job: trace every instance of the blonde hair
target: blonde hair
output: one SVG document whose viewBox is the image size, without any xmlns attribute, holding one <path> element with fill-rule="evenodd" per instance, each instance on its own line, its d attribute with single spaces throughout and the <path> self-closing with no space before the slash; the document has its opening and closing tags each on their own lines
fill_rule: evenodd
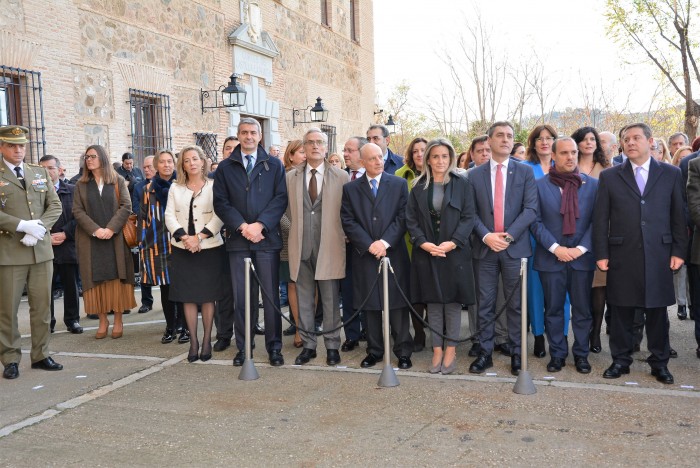
<svg viewBox="0 0 700 468">
<path fill-rule="evenodd" d="M 196 145 L 183 147 L 179 153 L 180 155 L 177 161 L 176 170 L 177 170 L 176 183 L 182 185 L 186 185 L 189 180 L 189 176 L 184 169 L 184 157 L 187 152 L 191 151 L 195 151 L 203 162 L 201 177 L 203 181 L 207 181 L 209 170 L 209 159 L 206 157 L 202 148 Z"/>
<path fill-rule="evenodd" d="M 432 174 L 432 169 L 429 163 L 431 149 L 441 146 L 447 147 L 450 159 L 450 163 L 444 178 L 443 184 L 447 184 L 450 180 L 450 174 L 456 169 L 456 153 L 451 143 L 446 139 L 442 138 L 438 138 L 430 141 L 427 145 L 424 155 L 424 169 L 419 177 L 413 180 L 413 186 L 415 186 L 422 182 L 424 182 L 426 190 L 427 189 L 433 177 Z"/>
</svg>

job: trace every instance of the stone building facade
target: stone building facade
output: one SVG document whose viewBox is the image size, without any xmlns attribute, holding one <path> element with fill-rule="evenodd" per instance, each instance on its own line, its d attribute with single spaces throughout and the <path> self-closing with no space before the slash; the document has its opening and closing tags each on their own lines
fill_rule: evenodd
<svg viewBox="0 0 700 468">
<path fill-rule="evenodd" d="M 26 160 L 37 161 L 42 154 L 53 154 L 64 160 L 70 174 L 77 172 L 79 157 L 89 144 L 103 144 L 116 162 L 126 150 L 135 153 L 138 159 L 163 147 L 177 149 L 197 141 L 210 142 L 216 137 L 218 154 L 225 136 L 235 134 L 241 116 L 252 116 L 261 121 L 266 149 L 273 143 L 284 147 L 288 141 L 300 137 L 312 123 L 292 124 L 293 109 L 305 109 L 321 97 L 330 114 L 324 128 L 337 142 L 338 150 L 349 135 L 362 134 L 374 116 L 373 0 L 0 0 L 0 125 L 16 123 L 31 127 L 34 143 Z M 245 107 L 202 110 L 202 104 L 213 107 L 217 88 L 227 85 L 233 73 L 248 92 Z M 203 100 L 201 90 L 213 91 Z M 304 121 L 303 110 L 296 118 Z"/>
</svg>

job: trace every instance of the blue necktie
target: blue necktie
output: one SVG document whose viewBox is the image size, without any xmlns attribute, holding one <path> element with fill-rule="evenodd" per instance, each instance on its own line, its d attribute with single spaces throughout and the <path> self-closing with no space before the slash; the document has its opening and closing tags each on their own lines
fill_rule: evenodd
<svg viewBox="0 0 700 468">
<path fill-rule="evenodd" d="M 252 156 L 250 155 L 246 155 L 245 157 L 247 161 L 246 167 L 246 171 L 249 176 L 253 169 L 252 159 Z"/>
<path fill-rule="evenodd" d="M 641 194 L 643 195 L 645 187 L 646 182 L 645 182 L 641 172 L 643 168 L 641 167 L 636 167 L 635 170 L 635 179 Z"/>
<path fill-rule="evenodd" d="M 376 198 L 378 189 L 376 179 L 371 179 L 370 181 L 372 193 L 375 198 Z"/>
</svg>

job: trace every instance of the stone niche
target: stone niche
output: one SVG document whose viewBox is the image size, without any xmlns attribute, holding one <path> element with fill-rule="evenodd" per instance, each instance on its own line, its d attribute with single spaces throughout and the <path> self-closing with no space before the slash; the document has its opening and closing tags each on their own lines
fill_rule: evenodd
<svg viewBox="0 0 700 468">
<path fill-rule="evenodd" d="M 109 151 L 109 131 L 108 126 L 104 125 L 84 125 L 85 143 L 85 147 L 93 145 L 101 145 Z"/>
<path fill-rule="evenodd" d="M 23 5 L 21 0 L 0 0 L 0 28 L 6 28 L 11 29 L 16 32 L 25 32 Z"/>
<path fill-rule="evenodd" d="M 84 67 L 73 66 L 74 98 L 74 107 L 77 115 L 96 118 L 102 120 L 112 120 L 114 117 L 114 108 L 111 72 Z"/>
</svg>

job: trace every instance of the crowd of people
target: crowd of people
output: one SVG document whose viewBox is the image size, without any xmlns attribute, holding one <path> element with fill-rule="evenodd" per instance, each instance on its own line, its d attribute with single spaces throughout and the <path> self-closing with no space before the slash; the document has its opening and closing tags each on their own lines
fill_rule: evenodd
<svg viewBox="0 0 700 468">
<path fill-rule="evenodd" d="M 602 373 L 606 379 L 627 375 L 646 328 L 650 372 L 660 383 L 674 383 L 667 362 L 677 354 L 670 345 L 667 307 L 677 303 L 677 319 L 694 319 L 700 359 L 700 238 L 691 243 L 700 220 L 700 137 L 690 145 L 687 136 L 677 132 L 664 142 L 644 123 L 631 124 L 614 133 L 583 126 L 567 137 L 548 124 L 534 127 L 525 142 L 518 143 L 511 123 L 497 121 L 458 156 L 449 140 L 414 138 L 402 157 L 390 151 L 390 134 L 384 125 L 371 125 L 365 135 L 348 138 L 341 155 L 328 152 L 328 136 L 318 128 L 309 128 L 301 140 L 289 141 L 283 154 L 278 146 L 263 149 L 261 125 L 253 118 L 241 118 L 236 135 L 224 140 L 222 160 L 212 162 L 198 145 L 145 157 L 141 172 L 129 152 L 113 165 L 104 146 L 91 145 L 82 156 L 80 173 L 68 182 L 58 157 L 42 156 L 38 166 L 24 162 L 28 129 L 14 125 L 0 128 L 0 349 L 5 379 L 18 378 L 21 353 L 16 314 L 24 288 L 29 298 L 33 369 L 62 370 L 48 354 L 48 340 L 56 325 L 52 289 L 59 282 L 64 295 L 64 322 L 69 332 L 80 335 L 79 292 L 87 316 L 100 320 L 95 339 L 107 338 L 113 313 L 112 339 L 123 337 L 123 315 L 136 308 L 135 279 L 140 278 L 140 314 L 153 310 L 152 286 L 158 286 L 166 327 L 160 342 L 189 343 L 188 362 L 206 361 L 235 343 L 234 367 L 245 363 L 245 260 L 251 258 L 256 274 L 250 289 L 251 304 L 262 302 L 264 328 L 254 306 L 250 333 L 263 335 L 270 365 L 283 366 L 282 336 L 294 336 L 295 364 L 302 365 L 317 357 L 317 341 L 323 336 L 327 365 L 336 365 L 365 339 L 368 351 L 360 366 L 372 367 L 384 358 L 381 312 L 385 301 L 376 270 L 382 257 L 390 258 L 394 277 L 388 289 L 390 332 L 399 369 L 412 368 L 411 354 L 432 346 L 430 373 L 450 374 L 457 369 L 463 311 L 467 311 L 471 344 L 469 372 L 479 374 L 493 366 L 494 351 L 509 357 L 513 376 L 521 371 L 521 259 L 527 258 L 527 314 L 536 358 L 550 356 L 547 371 L 561 371 L 570 355 L 578 373 L 590 374 L 589 353 L 601 353 L 602 323 L 606 320 L 612 364 Z M 279 308 L 288 303 L 292 325 L 284 329 Z M 200 342 L 197 330 L 200 312 L 204 334 Z M 137 249 L 128 245 L 132 226 Z"/>
</svg>

